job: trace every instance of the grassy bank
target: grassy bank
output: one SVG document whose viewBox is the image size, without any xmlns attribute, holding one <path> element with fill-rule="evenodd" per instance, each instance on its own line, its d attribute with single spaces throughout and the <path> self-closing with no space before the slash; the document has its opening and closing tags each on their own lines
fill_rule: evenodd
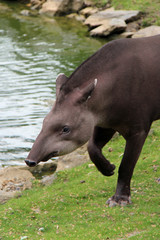
<svg viewBox="0 0 160 240">
<path fill-rule="evenodd" d="M 159 25 L 160 27 L 160 1 L 158 0 L 112 0 L 110 1 L 109 1 L 114 8 L 115 6 L 115 9 L 135 10 L 139 10 L 144 13 L 143 19 L 142 22 L 142 27 L 148 26 L 151 25 Z M 101 7 L 105 6 L 108 1 L 106 0 L 92 0 L 97 6 L 101 6 Z"/>
<path fill-rule="evenodd" d="M 49 240 L 80 240 L 103 240 L 112 239 L 116 240 L 129 239 L 141 239 L 145 240 L 156 239 L 160 239 L 160 201 L 159 203 L 160 195 L 158 179 L 160 175 L 159 150 L 160 146 L 160 120 L 154 124 L 152 133 L 148 138 L 145 144 L 143 151 L 136 167 L 132 182 L 132 198 L 133 204 L 126 207 L 120 207 L 110 208 L 105 205 L 106 200 L 114 193 L 116 183 L 118 167 L 122 156 L 125 142 L 120 136 L 113 139 L 104 149 L 105 155 L 117 166 L 115 175 L 111 177 L 105 177 L 100 174 L 93 165 L 90 167 L 89 163 L 76 168 L 58 173 L 57 179 L 50 187 L 40 187 L 37 182 L 32 190 L 25 191 L 23 196 L 18 199 L 13 199 L 6 204 L 0 206 L 0 239 L 6 240 L 21 239 L 25 239 L 38 240 L 42 239 Z M 113 151 L 108 151 L 109 146 Z"/>
</svg>

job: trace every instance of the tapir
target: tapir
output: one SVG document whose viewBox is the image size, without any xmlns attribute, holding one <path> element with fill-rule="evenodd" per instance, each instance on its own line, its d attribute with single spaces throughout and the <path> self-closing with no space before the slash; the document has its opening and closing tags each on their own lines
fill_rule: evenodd
<svg viewBox="0 0 160 240">
<path fill-rule="evenodd" d="M 46 161 L 53 157 L 63 155 L 68 153 L 88 142 L 88 151 L 90 158 L 100 172 L 106 176 L 110 176 L 114 174 L 115 165 L 111 164 L 102 153 L 102 148 L 106 145 L 116 132 L 123 136 L 126 141 L 125 149 L 119 169 L 117 185 L 115 193 L 107 202 L 110 206 L 131 203 L 130 184 L 134 169 L 151 126 L 152 122 L 160 118 L 160 35 L 135 39 L 124 39 L 114 40 L 106 44 L 84 62 L 68 77 L 63 74 L 58 75 L 56 82 L 56 100 L 50 112 L 44 119 L 42 129 L 36 139 L 26 160 L 26 164 L 32 167 L 42 161 Z"/>
</svg>

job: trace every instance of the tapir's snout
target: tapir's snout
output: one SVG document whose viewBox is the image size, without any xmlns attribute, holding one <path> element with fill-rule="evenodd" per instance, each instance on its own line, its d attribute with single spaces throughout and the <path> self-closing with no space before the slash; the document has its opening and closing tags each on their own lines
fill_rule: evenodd
<svg viewBox="0 0 160 240">
<path fill-rule="evenodd" d="M 34 167 L 37 166 L 39 162 L 45 162 L 52 158 L 53 157 L 59 156 L 58 155 L 58 151 L 55 151 L 47 155 L 46 155 L 39 159 L 33 158 L 34 148 L 33 148 L 29 154 L 26 160 L 25 159 L 25 163 L 30 167 Z M 36 161 L 35 161 L 31 159 L 36 159 Z"/>
<path fill-rule="evenodd" d="M 31 160 L 27 159 L 26 158 L 25 163 L 30 167 L 34 167 L 38 164 L 37 163 Z"/>
</svg>

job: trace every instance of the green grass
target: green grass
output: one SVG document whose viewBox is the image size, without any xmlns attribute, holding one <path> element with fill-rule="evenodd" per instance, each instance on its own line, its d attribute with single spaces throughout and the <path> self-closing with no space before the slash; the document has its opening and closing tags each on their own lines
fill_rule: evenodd
<svg viewBox="0 0 160 240">
<path fill-rule="evenodd" d="M 96 6 L 102 8 L 100 7 L 105 7 L 108 2 L 108 0 L 91 0 L 92 3 Z"/>
<path fill-rule="evenodd" d="M 158 0 L 119 0 L 112 0 L 112 5 L 117 9 L 135 10 L 139 10 L 145 14 L 143 17 L 142 26 L 143 27 L 151 25 L 160 25 L 160 1 Z"/>
<path fill-rule="evenodd" d="M 115 9 L 134 10 L 139 10 L 143 13 L 144 13 L 143 19 L 141 23 L 142 25 L 142 27 L 144 27 L 152 25 L 159 25 L 160 27 L 160 1 L 158 0 L 112 0 L 110 1 L 109 1 L 114 8 L 115 6 Z M 93 2 L 99 6 L 103 7 L 107 2 L 107 0 L 92 0 L 92 2 Z"/>
<path fill-rule="evenodd" d="M 125 207 L 121 207 L 109 208 L 105 203 L 108 198 L 113 195 L 116 185 L 118 168 L 123 152 L 125 141 L 119 136 L 114 138 L 104 149 L 105 155 L 117 166 L 115 175 L 111 177 L 104 177 L 97 171 L 95 167 L 89 167 L 89 163 L 83 165 L 66 171 L 59 172 L 55 181 L 51 186 L 43 187 L 36 183 L 33 189 L 25 191 L 22 197 L 18 199 L 13 199 L 4 205 L 0 205 L 0 239 L 5 240 L 21 239 L 26 236 L 32 240 L 38 240 L 42 239 L 49 240 L 84 240 L 131 239 L 135 240 L 144 239 L 142 240 L 160 239 L 160 196 L 159 185 L 157 180 L 160 176 L 159 150 L 160 146 L 160 121 L 154 123 L 152 134 L 148 137 L 137 165 L 132 180 L 132 204 Z M 107 148 L 112 148 L 113 151 L 109 152 Z"/>
</svg>

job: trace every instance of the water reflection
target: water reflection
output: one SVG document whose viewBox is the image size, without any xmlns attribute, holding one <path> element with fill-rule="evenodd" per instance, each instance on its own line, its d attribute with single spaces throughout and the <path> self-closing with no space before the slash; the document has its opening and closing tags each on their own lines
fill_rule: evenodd
<svg viewBox="0 0 160 240">
<path fill-rule="evenodd" d="M 25 17 L 20 15 L 21 5 L 16 5 L 15 1 L 9 5 L 4 5 L 4 1 L 0 1 L 0 164 L 5 165 L 11 165 L 22 164 L 35 138 L 41 127 L 42 120 L 51 107 L 46 103 L 50 99 L 54 99 L 55 95 L 55 80 L 58 73 L 63 72 L 68 75 L 85 59 L 99 48 L 103 43 L 97 40 L 91 39 L 86 36 L 86 30 L 79 24 L 64 18 L 57 18 L 56 20 L 40 16 L 38 17 Z M 6 8 L 5 12 L 2 6 Z"/>
</svg>

